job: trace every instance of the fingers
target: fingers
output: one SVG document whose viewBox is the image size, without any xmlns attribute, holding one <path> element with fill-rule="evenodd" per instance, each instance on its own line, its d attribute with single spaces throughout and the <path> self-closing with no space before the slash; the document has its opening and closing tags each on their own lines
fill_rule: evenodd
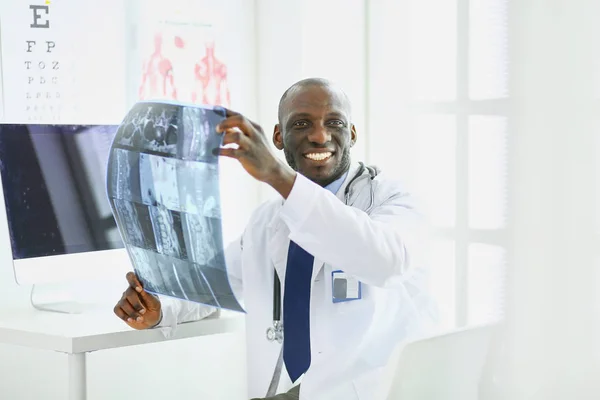
<svg viewBox="0 0 600 400">
<path fill-rule="evenodd" d="M 140 306 L 139 299 L 135 302 L 135 306 L 129 301 L 129 297 L 126 297 L 121 303 L 121 308 L 125 313 L 128 317 L 127 322 L 131 323 L 132 322 L 143 322 L 143 316 L 139 312 Z"/>
<path fill-rule="evenodd" d="M 126 274 L 126 278 L 128 282 L 130 287 L 137 292 L 140 293 L 144 290 L 136 275 L 134 272 L 129 272 Z"/>
<path fill-rule="evenodd" d="M 145 329 L 156 325 L 160 319 L 161 313 L 161 304 L 158 298 L 144 290 L 141 283 L 134 272 L 129 272 L 126 276 L 129 286 L 123 294 L 120 300 L 115 306 L 113 310 L 116 315 L 134 329 Z"/>
<path fill-rule="evenodd" d="M 121 299 L 114 308 L 114 312 L 117 316 L 123 320 L 128 323 L 137 322 L 143 322 L 143 317 L 140 312 L 142 310 L 146 311 L 144 309 L 141 305 L 139 300 L 132 303 L 129 299 L 133 296 L 137 297 L 137 293 L 129 289 L 123 293 L 123 295 Z"/>
<path fill-rule="evenodd" d="M 126 322 L 128 322 L 129 317 L 122 308 L 119 301 L 119 303 L 114 307 L 113 311 L 118 317 Z"/>
<path fill-rule="evenodd" d="M 224 107 L 221 107 L 225 110 L 227 118 L 232 117 L 238 117 L 245 118 L 243 115 L 237 112 L 231 110 Z M 260 131 L 262 131 L 262 129 L 259 124 L 256 123 L 248 119 L 246 119 L 253 127 Z"/>
<path fill-rule="evenodd" d="M 242 115 L 237 113 L 233 113 L 228 110 L 226 110 L 228 113 L 228 117 L 217 126 L 217 133 L 226 132 L 229 130 L 237 128 L 238 129 L 247 136 L 252 136 L 258 133 L 263 133 L 262 128 L 257 124 L 251 121 Z"/>
<path fill-rule="evenodd" d="M 222 148 L 220 149 L 219 150 L 219 155 L 236 159 L 239 159 L 241 156 L 241 152 L 239 149 L 227 148 Z"/>
<path fill-rule="evenodd" d="M 159 308 L 160 304 L 159 300 L 154 296 L 150 294 L 144 290 L 142 285 L 134 272 L 129 272 L 125 275 L 131 289 L 139 294 L 139 299 L 141 299 L 141 303 L 146 307 L 153 310 Z"/>
<path fill-rule="evenodd" d="M 241 148 L 246 148 L 249 143 L 249 138 L 245 135 L 238 129 L 233 128 L 225 131 L 223 138 L 223 145 L 236 144 Z"/>
<path fill-rule="evenodd" d="M 242 115 L 239 113 L 224 107 L 222 107 L 225 111 L 227 117 L 231 117 L 233 116 Z"/>
<path fill-rule="evenodd" d="M 141 295 L 134 291 L 129 289 L 124 292 L 124 297 L 132 308 L 136 314 L 135 318 L 140 315 L 143 315 L 146 311 Z M 130 316 L 135 317 L 131 313 L 127 312 Z"/>
</svg>

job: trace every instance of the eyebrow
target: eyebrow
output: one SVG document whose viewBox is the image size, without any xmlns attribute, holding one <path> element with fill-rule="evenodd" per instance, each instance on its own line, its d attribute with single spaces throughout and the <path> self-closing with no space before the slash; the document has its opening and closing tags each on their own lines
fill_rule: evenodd
<svg viewBox="0 0 600 400">
<path fill-rule="evenodd" d="M 300 112 L 302 113 L 295 113 L 291 114 L 288 118 L 288 123 L 294 120 L 301 118 L 310 118 L 314 117 L 310 114 L 305 112 Z M 337 118 L 348 119 L 343 113 L 339 112 L 329 112 L 326 117 L 330 118 L 332 117 Z"/>
<path fill-rule="evenodd" d="M 308 113 L 293 113 L 288 117 L 288 121 L 289 121 L 300 118 L 309 118 L 312 116 Z"/>
</svg>

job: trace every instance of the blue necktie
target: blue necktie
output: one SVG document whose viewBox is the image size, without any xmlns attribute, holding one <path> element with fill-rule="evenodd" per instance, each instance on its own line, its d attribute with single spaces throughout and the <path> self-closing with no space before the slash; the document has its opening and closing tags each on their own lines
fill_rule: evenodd
<svg viewBox="0 0 600 400">
<path fill-rule="evenodd" d="M 308 253 L 294 242 L 290 242 L 287 261 L 283 307 L 283 326 L 284 330 L 283 357 L 290 378 L 293 383 L 309 368 L 311 361 L 310 338 L 310 303 L 311 281 L 314 257 Z"/>
</svg>

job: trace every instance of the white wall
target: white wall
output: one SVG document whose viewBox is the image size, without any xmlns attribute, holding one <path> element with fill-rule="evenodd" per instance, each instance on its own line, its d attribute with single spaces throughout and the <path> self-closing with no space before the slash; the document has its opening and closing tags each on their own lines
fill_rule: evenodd
<svg viewBox="0 0 600 400">
<path fill-rule="evenodd" d="M 214 36 L 217 43 L 215 56 L 228 64 L 228 83 L 231 90 L 231 108 L 255 120 L 258 118 L 257 105 L 257 71 L 254 2 L 240 0 L 221 2 L 210 0 L 175 0 L 169 6 L 169 16 L 187 12 L 198 13 L 198 21 L 216 19 Z M 221 178 L 221 194 L 224 230 L 224 241 L 228 243 L 235 239 L 243 230 L 252 211 L 258 203 L 259 183 L 248 175 L 235 159 L 222 158 L 220 162 Z M 141 9 L 142 0 L 126 1 L 127 7 L 127 76 L 129 84 L 127 90 L 127 105 L 131 105 L 136 102 L 138 85 L 142 68 L 142 58 L 139 39 L 144 32 L 145 26 Z M 152 6 L 157 10 L 163 9 L 162 2 L 154 1 Z"/>
<path fill-rule="evenodd" d="M 351 152 L 355 160 L 364 160 L 368 146 L 369 134 L 366 122 L 366 102 L 365 0 L 311 0 L 291 2 L 274 0 L 257 0 L 258 69 L 258 109 L 259 121 L 270 138 L 277 120 L 277 109 L 279 100 L 284 91 L 296 81 L 310 77 L 321 77 L 330 79 L 338 83 L 347 93 L 353 105 L 353 117 L 359 134 L 357 144 Z M 274 197 L 274 191 L 265 186 L 262 191 L 263 199 Z"/>
</svg>

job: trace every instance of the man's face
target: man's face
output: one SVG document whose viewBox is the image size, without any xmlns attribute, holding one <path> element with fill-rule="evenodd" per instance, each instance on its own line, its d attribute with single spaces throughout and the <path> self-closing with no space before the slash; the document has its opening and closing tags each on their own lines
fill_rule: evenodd
<svg viewBox="0 0 600 400">
<path fill-rule="evenodd" d="M 313 85 L 294 89 L 283 102 L 280 123 L 275 127 L 273 139 L 276 147 L 284 152 L 288 164 L 295 170 L 319 185 L 325 186 L 342 176 L 350 168 L 350 148 L 356 140 L 356 131 L 350 120 L 350 107 L 345 96 L 331 88 L 318 85 Z"/>
</svg>

